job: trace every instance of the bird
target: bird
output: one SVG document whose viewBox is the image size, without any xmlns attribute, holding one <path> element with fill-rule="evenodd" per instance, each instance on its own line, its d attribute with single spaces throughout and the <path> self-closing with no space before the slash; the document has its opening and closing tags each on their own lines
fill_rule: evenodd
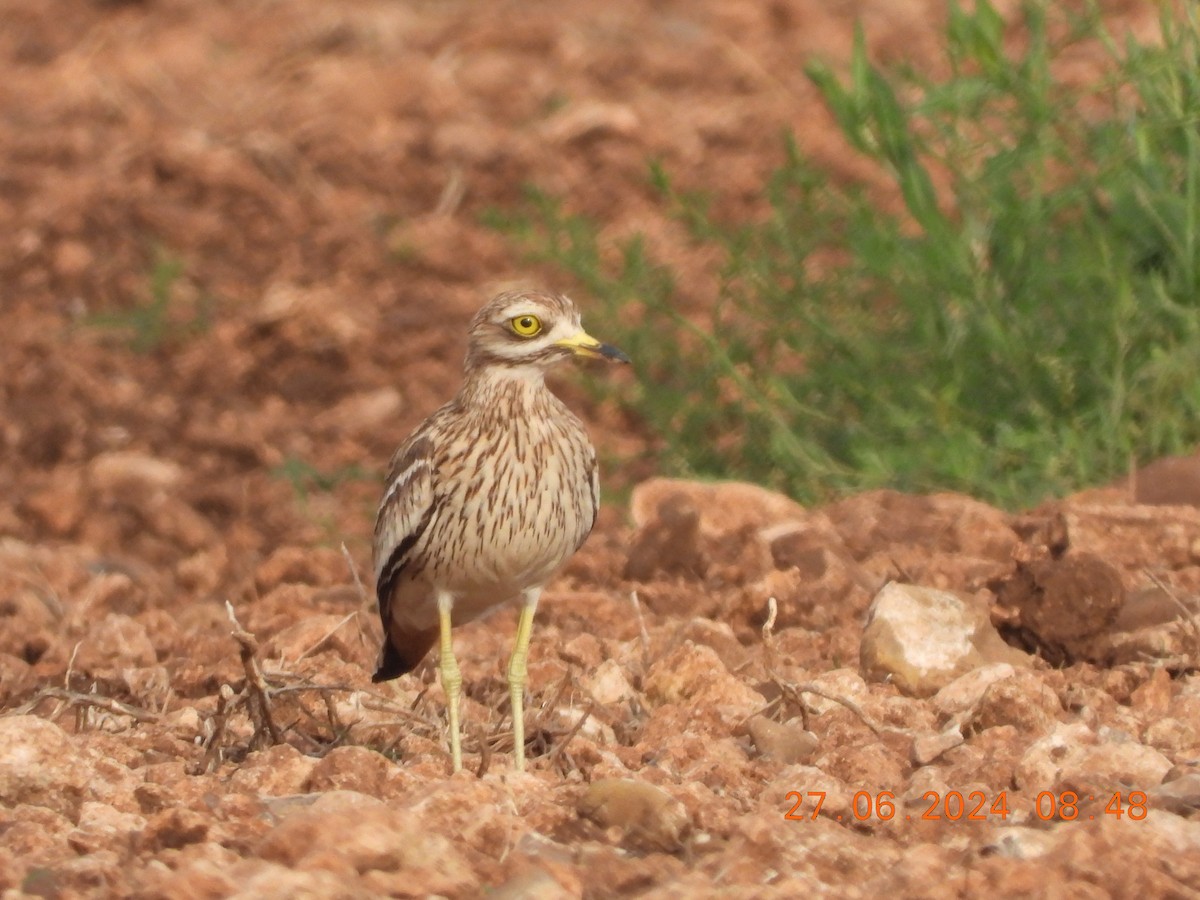
<svg viewBox="0 0 1200 900">
<path fill-rule="evenodd" d="M 373 683 L 386 682 L 413 670 L 436 644 L 439 676 L 446 699 L 448 739 L 453 772 L 462 769 L 459 711 L 462 677 L 452 646 L 452 625 L 468 623 L 504 603 L 518 602 L 520 613 L 507 673 L 514 737 L 514 768 L 524 770 L 523 702 L 533 618 L 545 584 L 585 542 L 595 523 L 600 498 L 596 452 L 583 423 L 545 384 L 546 371 L 564 361 L 581 358 L 630 363 L 628 355 L 584 332 L 578 307 L 566 295 L 538 290 L 502 291 L 481 308 L 470 323 L 462 384 L 456 395 L 419 425 L 392 456 L 376 518 L 373 541 L 376 594 L 384 635 Z"/>
</svg>

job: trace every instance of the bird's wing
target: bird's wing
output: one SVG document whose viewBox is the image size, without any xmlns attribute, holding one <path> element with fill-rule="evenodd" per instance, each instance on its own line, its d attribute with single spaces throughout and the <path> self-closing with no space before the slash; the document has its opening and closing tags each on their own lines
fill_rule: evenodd
<svg viewBox="0 0 1200 900">
<path fill-rule="evenodd" d="M 599 469 L 594 447 L 590 449 L 590 458 L 589 462 L 590 470 L 589 477 L 592 515 L 588 526 L 576 545 L 576 552 L 580 549 L 593 529 L 598 516 L 599 508 Z"/>
<path fill-rule="evenodd" d="M 419 431 L 401 446 L 392 458 L 384 494 L 377 516 L 374 535 L 375 581 L 380 613 L 386 634 L 389 624 L 389 607 L 396 581 L 411 562 L 412 552 L 430 523 L 435 508 L 433 484 L 433 444 L 424 431 Z"/>
</svg>

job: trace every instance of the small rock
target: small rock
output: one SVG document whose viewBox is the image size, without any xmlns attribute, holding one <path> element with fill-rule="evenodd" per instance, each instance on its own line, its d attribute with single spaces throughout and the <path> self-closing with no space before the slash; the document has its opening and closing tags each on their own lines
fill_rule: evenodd
<svg viewBox="0 0 1200 900">
<path fill-rule="evenodd" d="M 1093 636 L 1086 647 L 1085 658 L 1100 666 L 1113 667 L 1133 664 L 1140 665 L 1148 661 L 1162 661 L 1173 666 L 1189 660 L 1195 651 L 1196 639 L 1191 623 L 1180 618 L 1167 624 L 1122 631 L 1116 623 L 1106 632 Z"/>
<path fill-rule="evenodd" d="M 559 900 L 574 893 L 566 891 L 565 887 L 544 869 L 533 869 L 511 878 L 486 893 L 488 900 Z"/>
<path fill-rule="evenodd" d="M 623 104 L 595 101 L 587 101 L 577 104 L 570 104 L 545 122 L 540 130 L 548 141 L 557 144 L 566 144 L 598 136 L 617 137 L 629 137 L 641 131 L 641 122 L 633 107 Z"/>
<path fill-rule="evenodd" d="M 127 615 L 109 614 L 90 629 L 80 644 L 75 663 L 80 670 L 88 672 L 112 671 L 127 667 L 139 668 L 153 666 L 157 661 L 157 652 L 144 627 L 137 621 Z"/>
<path fill-rule="evenodd" d="M 1169 756 L 1200 745 L 1200 723 L 1193 719 L 1186 720 L 1170 716 L 1153 719 L 1142 731 L 1142 741 Z"/>
<path fill-rule="evenodd" d="M 96 490 L 134 502 L 156 492 L 172 490 L 179 485 L 183 476 L 183 467 L 173 461 L 160 459 L 133 451 L 113 451 L 97 455 L 89 464 L 88 473 L 91 485 Z"/>
<path fill-rule="evenodd" d="M 611 778 L 592 782 L 578 806 L 579 814 L 605 829 L 616 828 L 622 833 L 622 841 L 641 849 L 673 852 L 681 848 L 683 835 L 690 823 L 684 805 L 657 787 L 641 781 Z"/>
<path fill-rule="evenodd" d="M 1181 816 L 1190 817 L 1200 812 L 1200 772 L 1183 776 L 1164 783 L 1147 791 L 1148 805 L 1154 809 L 1163 809 Z"/>
<path fill-rule="evenodd" d="M 737 638 L 733 628 L 728 622 L 716 620 L 702 616 L 695 616 L 688 620 L 679 632 L 680 637 L 685 640 L 689 640 L 696 644 L 711 647 L 718 655 L 727 669 L 731 671 L 737 671 L 745 665 L 751 654 L 748 650 Z"/>
<path fill-rule="evenodd" d="M 301 786 L 301 791 L 314 793 L 335 790 L 347 790 L 381 798 L 394 790 L 393 786 L 398 780 L 400 771 L 394 763 L 380 753 L 363 746 L 345 746 L 333 749 L 314 765 Z"/>
<path fill-rule="evenodd" d="M 584 631 L 566 640 L 558 647 L 559 657 L 572 666 L 576 666 L 588 672 L 596 670 L 609 658 L 606 649 L 597 636 L 590 632 Z"/>
<path fill-rule="evenodd" d="M 210 522 L 190 505 L 180 498 L 160 493 L 138 506 L 138 512 L 145 518 L 148 530 L 173 541 L 188 551 L 197 551 L 214 542 L 218 536 L 216 530 Z"/>
<path fill-rule="evenodd" d="M 942 688 L 933 698 L 933 704 L 940 714 L 947 717 L 965 714 L 976 707 L 989 687 L 997 682 L 1014 676 L 1016 670 L 1012 665 L 1005 663 L 997 663 L 979 667 L 959 677 Z"/>
<path fill-rule="evenodd" d="M 131 837 L 146 827 L 146 818 L 134 813 L 121 812 L 106 804 L 87 800 L 82 804 L 77 827 L 68 835 L 67 840 L 75 851 L 81 854 L 94 853 L 103 850 L 121 851 L 130 845 Z"/>
<path fill-rule="evenodd" d="M 816 808 L 816 801 L 821 801 L 819 816 L 832 821 L 849 821 L 853 815 L 854 794 L 862 787 L 856 784 L 852 787 L 838 777 L 819 767 L 810 765 L 795 765 L 781 771 L 775 779 L 760 794 L 763 803 L 770 805 L 773 814 L 783 798 L 789 805 L 798 801 L 797 815 L 808 820 Z M 793 792 L 799 796 L 791 796 Z"/>
<path fill-rule="evenodd" d="M 760 754 L 784 765 L 811 762 L 818 746 L 818 737 L 797 724 L 776 722 L 763 716 L 759 715 L 751 718 L 747 725 L 751 739 Z"/>
<path fill-rule="evenodd" d="M 419 814 L 352 791 L 337 790 L 318 795 L 309 803 L 297 803 L 286 809 L 277 805 L 274 810 L 286 817 L 258 843 L 257 855 L 293 869 L 391 873 L 403 878 L 405 893 L 411 896 L 438 894 L 457 897 L 473 891 L 477 884 L 470 865 L 453 841 L 431 830 Z M 388 890 L 400 890 L 398 884 Z"/>
<path fill-rule="evenodd" d="M 715 651 L 710 647 L 687 641 L 673 652 L 654 663 L 647 672 L 644 685 L 645 694 L 652 702 L 700 705 L 717 710 L 724 720 L 741 720 L 764 706 L 764 697 L 728 671 Z"/>
<path fill-rule="evenodd" d="M 1178 762 L 1163 776 L 1163 783 L 1167 783 L 1190 775 L 1200 775 L 1200 759 L 1195 759 Z"/>
<path fill-rule="evenodd" d="M 23 885 L 23 894 L 27 896 L 66 897 L 109 896 L 129 896 L 134 893 L 129 887 L 128 850 L 99 850 L 77 858 L 65 860 L 48 869 L 34 869 Z M 29 883 L 45 874 L 48 878 L 48 890 L 43 893 Z"/>
<path fill-rule="evenodd" d="M 838 700 L 846 700 L 861 706 L 870 701 L 870 691 L 865 681 L 857 671 L 846 667 L 823 672 L 811 679 L 810 683 L 822 690 L 827 696 L 815 694 L 805 694 L 805 701 L 808 708 L 814 715 L 822 715 L 830 711 L 845 708 Z"/>
<path fill-rule="evenodd" d="M 1036 859 L 1045 856 L 1057 848 L 1063 838 L 1063 831 L 1047 831 L 1043 829 L 1012 825 L 998 829 L 995 838 L 984 847 L 992 854 L 1013 859 L 1026 860 Z"/>
<path fill-rule="evenodd" d="M 231 786 L 255 795 L 275 797 L 300 793 L 313 771 L 318 761 L 287 744 L 278 744 L 250 754 L 232 775 Z"/>
<path fill-rule="evenodd" d="M 226 572 L 228 564 L 228 552 L 224 545 L 220 545 L 202 550 L 180 561 L 176 566 L 176 578 L 181 588 L 190 592 L 202 595 L 214 593 Z"/>
<path fill-rule="evenodd" d="M 806 513 L 803 519 L 793 519 L 762 529 L 762 535 L 770 549 L 776 569 L 796 568 L 808 580 L 818 580 L 834 564 L 854 570 L 856 575 L 866 583 L 870 578 L 858 569 L 853 557 L 846 546 L 840 534 L 828 517 L 821 513 Z"/>
<path fill-rule="evenodd" d="M 1155 669 L 1150 678 L 1132 692 L 1130 705 L 1137 710 L 1155 716 L 1164 715 L 1170 707 L 1174 692 L 1172 679 L 1166 668 L 1160 667 Z"/>
<path fill-rule="evenodd" d="M 0 802 L 6 805 L 27 804 L 45 807 L 75 820 L 86 794 L 92 775 L 91 768 L 66 732 L 51 722 L 34 716 L 0 716 Z"/>
<path fill-rule="evenodd" d="M 1171 761 L 1157 751 L 1112 732 L 1096 732 L 1081 723 L 1060 724 L 1048 735 L 1033 743 L 1025 753 L 1017 767 L 1014 780 L 1021 789 L 1037 792 L 1054 791 L 1068 785 L 1074 789 L 1103 790 L 1132 789 L 1145 790 L 1158 785 L 1171 767 Z"/>
<path fill-rule="evenodd" d="M 284 282 L 272 282 L 264 293 L 258 309 L 254 313 L 255 319 L 262 327 L 275 329 L 282 338 L 298 345 L 324 349 L 350 347 L 368 328 L 367 322 L 360 320 L 364 312 L 338 302 L 336 296 L 330 288 L 301 286 Z"/>
<path fill-rule="evenodd" d="M 170 712 L 164 716 L 164 722 L 173 734 L 181 739 L 191 741 L 201 736 L 202 720 L 199 712 L 195 707 L 189 706 Z"/>
<path fill-rule="evenodd" d="M 875 596 L 860 646 L 860 663 L 865 676 L 880 681 L 892 681 L 904 694 L 921 697 L 930 696 L 966 672 L 990 663 L 1005 662 L 1015 665 L 1028 665 L 1028 657 L 1004 643 L 989 623 L 987 606 L 979 600 L 935 589 L 890 582 Z"/>
<path fill-rule="evenodd" d="M 630 507 L 634 525 L 640 529 L 651 521 L 664 501 L 673 497 L 683 497 L 699 512 L 701 531 L 707 534 L 729 533 L 748 528 L 761 529 L 792 520 L 803 520 L 807 513 L 803 507 L 785 496 L 753 484 L 738 482 L 705 483 L 678 479 L 652 478 L 636 486 L 631 494 Z"/>
<path fill-rule="evenodd" d="M 189 845 L 203 842 L 206 838 L 213 820 L 208 816 L 194 810 L 178 807 L 172 807 L 154 815 L 146 826 L 140 833 L 138 843 L 142 849 L 153 853 L 166 849 L 179 849 Z"/>
<path fill-rule="evenodd" d="M 598 704 L 607 706 L 622 702 L 634 697 L 636 693 L 626 677 L 622 668 L 614 659 L 608 659 L 603 662 L 593 671 L 588 673 L 581 678 L 581 684 Z"/>
<path fill-rule="evenodd" d="M 0 849 L 13 853 L 25 866 L 44 865 L 74 853 L 67 840 L 73 829 L 71 821 L 62 815 L 42 805 L 18 804 L 10 807 L 6 804 L 0 807 Z"/>
<path fill-rule="evenodd" d="M 921 734 L 914 738 L 911 751 L 911 759 L 916 766 L 926 766 L 948 751 L 962 744 L 965 739 L 960 729 L 957 725 L 939 733 L 927 733 Z"/>
<path fill-rule="evenodd" d="M 1041 735 L 1052 729 L 1063 711 L 1057 695 L 1034 673 L 1022 670 L 1010 678 L 998 680 L 987 687 L 980 700 L 970 721 L 972 726 L 980 730 L 1006 725 L 1011 725 L 1026 734 Z"/>
</svg>

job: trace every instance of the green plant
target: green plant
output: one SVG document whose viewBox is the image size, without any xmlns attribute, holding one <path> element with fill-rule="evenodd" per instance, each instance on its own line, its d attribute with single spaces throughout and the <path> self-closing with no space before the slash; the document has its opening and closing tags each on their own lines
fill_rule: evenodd
<svg viewBox="0 0 1200 900">
<path fill-rule="evenodd" d="M 591 224 L 535 191 L 520 212 L 491 219 L 539 258 L 563 267 L 606 304 L 605 333 L 632 353 L 642 378 L 630 405 L 663 440 L 666 467 L 695 475 L 751 478 L 811 501 L 862 488 L 958 489 L 1013 507 L 1122 474 L 1133 460 L 1191 448 L 1200 440 L 1200 40 L 1195 13 L 1162 13 L 1160 42 L 1113 40 L 1095 9 L 1071 16 L 1042 1 L 1024 5 L 1022 50 L 1006 51 L 1004 22 L 990 2 L 979 0 L 969 12 L 952 3 L 945 38 L 948 75 L 935 80 L 906 69 L 883 69 L 870 63 L 860 33 L 845 77 L 816 61 L 806 68 L 851 146 L 885 171 L 903 208 L 893 213 L 864 187 L 835 185 L 789 141 L 786 161 L 763 188 L 768 215 L 747 223 L 718 222 L 702 198 L 677 192 L 661 168 L 652 171 L 669 210 L 687 225 L 695 241 L 720 247 L 719 300 L 698 319 L 675 306 L 670 271 L 649 259 L 640 240 L 626 241 L 614 266 Z M 1107 66 L 1093 84 L 1071 85 L 1057 77 L 1056 59 L 1084 42 L 1107 50 Z"/>
<path fill-rule="evenodd" d="M 145 353 L 153 351 L 172 338 L 207 331 L 210 326 L 212 299 L 206 295 L 201 296 L 190 319 L 180 322 L 171 315 L 172 302 L 175 298 L 175 286 L 186 270 L 182 260 L 160 247 L 155 249 L 151 268 L 148 275 L 148 301 L 126 310 L 96 314 L 87 319 L 88 324 L 97 327 L 116 330 L 127 334 L 130 345 L 136 352 Z"/>
<path fill-rule="evenodd" d="M 333 490 L 343 483 L 354 481 L 379 481 L 381 476 L 357 464 L 345 465 L 329 471 L 321 470 L 306 460 L 293 456 L 289 456 L 271 470 L 272 477 L 286 481 L 290 484 L 298 501 L 304 504 L 312 491 L 328 492 Z"/>
</svg>

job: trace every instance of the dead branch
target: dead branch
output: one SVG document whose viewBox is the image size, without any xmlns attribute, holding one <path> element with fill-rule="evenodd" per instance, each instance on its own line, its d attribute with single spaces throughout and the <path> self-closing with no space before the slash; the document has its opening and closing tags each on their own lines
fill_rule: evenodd
<svg viewBox="0 0 1200 900">
<path fill-rule="evenodd" d="M 643 672 L 648 671 L 650 664 L 650 640 L 648 631 L 645 623 L 639 598 L 636 589 L 630 592 L 630 602 L 633 607 L 639 630 L 639 639 L 643 660 Z"/>
<path fill-rule="evenodd" d="M 234 627 L 232 634 L 239 647 L 239 653 L 246 676 L 248 696 L 247 705 L 255 730 L 251 743 L 261 742 L 264 734 L 269 737 L 270 745 L 282 743 L 282 737 L 272 715 L 268 686 L 256 658 L 258 643 L 255 637 L 244 629 L 237 618 L 231 603 L 226 601 L 227 614 Z"/>
<path fill-rule="evenodd" d="M 213 773 L 221 762 L 221 748 L 229 715 L 245 701 L 246 694 L 235 695 L 229 684 L 223 684 L 218 693 L 216 710 L 212 719 L 212 731 L 205 743 L 205 754 L 201 763 L 200 773 Z"/>
<path fill-rule="evenodd" d="M 557 766 L 560 757 L 564 755 L 567 747 L 572 740 L 579 732 L 595 711 L 595 706 L 592 702 L 583 714 L 551 751 L 548 757 L 548 763 L 552 769 Z"/>
<path fill-rule="evenodd" d="M 138 722 L 151 723 L 159 721 L 158 714 L 103 695 L 86 693 L 55 687 L 45 687 L 20 707 L 14 709 L 13 713 L 21 715 L 30 713 L 45 699 L 55 699 L 70 707 L 100 709 L 114 715 L 128 716 Z"/>
</svg>

